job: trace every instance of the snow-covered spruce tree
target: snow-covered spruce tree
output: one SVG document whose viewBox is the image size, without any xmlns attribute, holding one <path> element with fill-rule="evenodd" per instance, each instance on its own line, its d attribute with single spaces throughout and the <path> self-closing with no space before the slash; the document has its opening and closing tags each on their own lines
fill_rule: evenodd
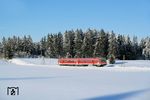
<svg viewBox="0 0 150 100">
<path fill-rule="evenodd" d="M 45 47 L 47 46 L 46 35 L 44 38 L 43 36 L 40 42 L 41 54 L 41 56 L 45 56 L 45 53 L 47 48 Z"/>
<path fill-rule="evenodd" d="M 15 36 L 13 36 L 12 41 L 11 45 L 12 43 L 13 46 L 12 48 L 13 50 L 15 56 L 15 52 L 16 54 L 18 44 L 17 43 L 17 37 Z"/>
<path fill-rule="evenodd" d="M 64 56 L 68 53 L 66 52 L 70 52 L 70 37 L 67 31 L 66 30 L 63 36 L 63 50 Z"/>
<path fill-rule="evenodd" d="M 109 37 L 109 45 L 108 52 L 108 56 L 111 55 L 115 56 L 116 57 L 117 56 L 117 52 L 118 48 L 116 36 L 114 32 L 112 31 Z"/>
<path fill-rule="evenodd" d="M 143 55 L 144 55 L 146 59 L 150 59 L 150 38 L 148 37 L 144 40 L 146 41 L 145 46 L 145 48 L 143 50 Z"/>
<path fill-rule="evenodd" d="M 133 54 L 131 53 L 133 53 L 132 49 L 133 51 L 132 47 L 132 43 L 129 36 L 128 37 L 127 35 L 126 39 L 125 43 L 126 41 L 126 45 L 125 52 L 126 50 L 125 58 L 129 60 L 132 60 L 133 58 Z"/>
<path fill-rule="evenodd" d="M 57 40 L 58 42 L 57 34 L 53 34 L 53 46 L 54 54 L 53 58 L 54 58 L 58 57 L 57 50 L 58 52 L 57 47 Z"/>
<path fill-rule="evenodd" d="M 117 51 L 117 57 L 115 58 L 122 59 L 123 59 L 123 57 L 125 54 L 125 40 L 124 36 L 123 36 L 119 34 L 117 38 L 118 51 L 117 49 L 118 53 Z"/>
<path fill-rule="evenodd" d="M 27 46 L 27 51 L 26 51 L 28 58 L 30 55 L 31 51 L 33 47 L 33 41 L 30 35 L 28 35 L 27 40 L 28 45 Z M 40 46 L 40 43 L 37 44 Z"/>
<path fill-rule="evenodd" d="M 3 52 L 2 50 L 4 57 L 5 59 L 6 57 L 6 46 L 7 42 L 6 44 L 7 41 L 5 37 L 3 37 L 2 40 Z"/>
<path fill-rule="evenodd" d="M 33 47 L 33 43 L 32 39 L 30 35 L 26 36 L 25 35 L 21 41 L 21 46 L 23 50 L 22 49 L 22 54 L 20 54 L 24 57 L 29 57 L 29 56 L 31 52 L 34 53 L 32 51 Z"/>
<path fill-rule="evenodd" d="M 1 54 L 2 52 L 3 47 L 1 41 L 0 43 L 0 50 Z"/>
<path fill-rule="evenodd" d="M 132 46 L 132 59 L 134 59 L 134 60 L 139 58 L 140 54 L 138 44 L 138 40 L 136 36 L 133 37 Z"/>
<path fill-rule="evenodd" d="M 6 58 L 6 54 L 7 56 L 6 51 L 7 40 L 4 36 L 2 39 L 2 43 L 3 51 L 2 50 L 4 58 Z"/>
<path fill-rule="evenodd" d="M 11 45 L 12 53 L 15 58 L 17 55 L 17 53 L 18 49 L 17 51 L 18 47 L 18 38 L 15 36 L 14 36 L 7 41 L 11 43 L 8 43 Z"/>
<path fill-rule="evenodd" d="M 9 37 L 7 41 L 6 40 L 5 49 L 6 55 L 4 56 L 8 59 L 11 59 L 13 56 L 13 52 L 14 54 L 13 50 L 12 39 Z"/>
<path fill-rule="evenodd" d="M 81 51 L 82 57 L 93 57 L 94 47 L 94 45 L 96 41 L 96 33 L 93 31 L 89 29 L 88 30 L 86 33 L 84 33 L 83 45 L 82 43 Z"/>
<path fill-rule="evenodd" d="M 23 43 L 24 43 L 23 39 L 22 39 L 19 37 L 17 37 L 17 47 L 16 56 L 19 57 L 23 57 L 24 53 L 24 47 Z"/>
<path fill-rule="evenodd" d="M 98 36 L 96 40 L 94 51 L 94 54 L 92 54 L 96 57 L 106 57 L 108 53 L 108 36 L 110 36 L 106 33 L 105 33 L 103 29 L 99 32 L 98 31 Z"/>
<path fill-rule="evenodd" d="M 56 48 L 57 57 L 59 57 L 63 56 L 63 36 L 61 32 L 60 31 L 57 35 L 57 38 L 55 40 L 56 44 L 55 42 Z"/>
<path fill-rule="evenodd" d="M 140 55 L 139 59 L 145 59 L 144 53 L 143 49 L 147 46 L 145 45 L 146 43 L 145 38 L 142 38 L 140 42 L 138 48 L 139 46 L 139 51 L 141 55 Z"/>
<path fill-rule="evenodd" d="M 56 51 L 54 43 L 54 38 L 53 34 L 48 34 L 47 39 L 47 45 L 46 56 L 49 57 L 53 58 L 56 57 Z"/>
<path fill-rule="evenodd" d="M 23 44 L 23 50 L 24 52 L 27 51 L 28 47 L 27 49 L 28 44 L 27 41 L 27 37 L 25 36 L 24 35 L 23 40 L 22 46 Z"/>
<path fill-rule="evenodd" d="M 108 50 L 109 48 L 109 33 L 107 32 L 105 36 L 105 55 L 107 56 L 109 52 Z"/>
<path fill-rule="evenodd" d="M 3 56 L 3 46 L 1 42 L 0 43 L 0 58 L 4 57 Z"/>
<path fill-rule="evenodd" d="M 58 34 L 54 34 L 53 37 L 53 46 L 55 53 L 54 51 L 55 55 L 54 57 L 57 58 L 59 57 L 63 54 L 62 50 L 63 52 L 63 42 L 62 38 L 63 38 L 62 34 L 59 32 Z"/>
<path fill-rule="evenodd" d="M 73 58 L 75 55 L 74 46 L 74 42 L 75 34 L 73 30 L 72 31 L 68 31 L 70 35 L 70 53 Z"/>
<path fill-rule="evenodd" d="M 83 33 L 81 29 L 79 31 L 78 28 L 75 32 L 75 36 L 74 41 L 75 45 L 74 46 L 74 50 L 76 57 L 79 56 L 77 57 L 81 56 L 81 49 L 83 41 Z"/>
<path fill-rule="evenodd" d="M 32 58 L 33 57 L 37 57 L 41 54 L 40 47 L 40 42 L 35 42 L 34 44 L 33 42 L 33 47 L 31 53 Z"/>
<path fill-rule="evenodd" d="M 75 54 L 74 49 L 74 42 L 75 34 L 73 30 L 71 31 L 67 31 L 64 33 L 63 42 L 63 46 L 64 54 L 66 55 L 68 52 L 73 58 Z"/>
</svg>

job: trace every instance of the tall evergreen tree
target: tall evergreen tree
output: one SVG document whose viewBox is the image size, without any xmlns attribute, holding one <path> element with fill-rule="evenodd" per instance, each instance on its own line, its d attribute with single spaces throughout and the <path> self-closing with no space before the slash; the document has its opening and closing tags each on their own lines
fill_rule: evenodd
<svg viewBox="0 0 150 100">
<path fill-rule="evenodd" d="M 84 57 L 93 57 L 94 46 L 93 42 L 95 42 L 92 40 L 96 39 L 94 37 L 96 36 L 94 35 L 92 30 L 88 29 L 89 30 L 85 33 L 82 46 L 81 49 L 83 58 Z"/>
<path fill-rule="evenodd" d="M 74 42 L 75 34 L 73 30 L 71 31 L 66 31 L 64 34 L 63 42 L 63 46 L 64 54 L 66 55 L 67 53 L 71 53 L 70 54 L 73 58 L 75 54 L 74 49 Z"/>
<path fill-rule="evenodd" d="M 47 47 L 46 54 L 49 58 L 50 57 L 54 58 L 56 55 L 56 53 L 54 45 L 54 38 L 53 34 L 49 34 L 51 35 L 48 35 L 47 40 Z"/>
<path fill-rule="evenodd" d="M 95 44 L 94 55 L 96 57 L 106 57 L 108 53 L 108 34 L 104 32 L 103 28 L 99 33 Z"/>
<path fill-rule="evenodd" d="M 81 49 L 83 41 L 83 34 L 82 30 L 78 30 L 78 28 L 75 32 L 75 36 L 74 43 L 75 43 L 74 47 L 74 51 L 76 54 L 76 55 L 81 53 Z M 80 54 L 80 56 L 81 56 L 81 55 Z"/>
<path fill-rule="evenodd" d="M 46 49 L 47 43 L 45 35 L 44 38 L 43 36 L 40 42 L 41 55 L 44 56 L 45 56 L 46 51 L 47 47 Z"/>
<path fill-rule="evenodd" d="M 150 59 L 150 38 L 148 37 L 144 40 L 146 41 L 145 46 L 144 50 L 143 48 L 143 53 L 146 59 Z"/>
<path fill-rule="evenodd" d="M 139 49 L 138 46 L 138 40 L 136 36 L 133 37 L 132 46 L 132 59 L 137 59 L 140 55 Z"/>
<path fill-rule="evenodd" d="M 119 59 L 123 59 L 123 57 L 124 57 L 126 53 L 125 48 L 125 37 L 124 36 L 119 34 L 117 38 L 117 46 L 118 44 L 117 57 Z"/>
<path fill-rule="evenodd" d="M 139 51 L 141 55 L 140 54 L 140 59 L 145 59 L 144 52 L 144 48 L 146 47 L 145 43 L 146 45 L 146 42 L 144 38 L 142 38 L 139 44 Z"/>
<path fill-rule="evenodd" d="M 133 59 L 132 52 L 133 54 L 132 47 L 132 43 L 129 36 L 127 36 L 126 39 L 126 49 L 125 47 L 126 55 L 125 53 L 126 59 L 130 59 L 128 60 Z"/>
<path fill-rule="evenodd" d="M 52 35 L 54 36 L 53 39 L 53 43 L 54 53 L 54 57 L 57 58 L 59 57 L 58 52 L 58 35 L 56 34 Z"/>
<path fill-rule="evenodd" d="M 7 43 L 6 44 L 6 50 L 5 48 L 6 52 L 6 58 L 11 59 L 12 58 L 14 53 L 13 50 L 12 40 L 9 36 Z"/>
<path fill-rule="evenodd" d="M 57 52 L 56 50 L 57 53 L 58 58 L 59 57 L 63 56 L 63 36 L 61 32 L 60 31 L 57 35 L 57 39 L 56 44 Z"/>
<path fill-rule="evenodd" d="M 7 42 L 5 41 L 7 41 L 5 37 L 2 38 L 2 42 L 3 50 L 4 58 L 6 58 L 6 48 Z"/>
<path fill-rule="evenodd" d="M 117 41 L 115 33 L 112 31 L 109 38 L 109 45 L 108 52 L 109 50 L 109 55 L 114 55 L 116 58 L 117 54 L 117 49 L 118 51 L 117 47 L 118 49 L 117 42 Z"/>
<path fill-rule="evenodd" d="M 3 57 L 3 46 L 1 42 L 0 43 L 0 58 Z"/>
</svg>

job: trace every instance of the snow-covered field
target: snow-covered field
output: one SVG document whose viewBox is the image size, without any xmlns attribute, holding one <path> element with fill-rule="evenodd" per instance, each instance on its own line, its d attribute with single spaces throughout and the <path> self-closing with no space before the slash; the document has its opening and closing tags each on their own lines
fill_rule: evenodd
<svg viewBox="0 0 150 100">
<path fill-rule="evenodd" d="M 13 59 L 9 61 L 4 60 L 0 60 L 0 100 L 150 100 L 150 60 L 121 61 L 117 60 L 116 64 L 110 65 L 103 67 L 97 67 L 91 66 L 85 67 L 65 66 L 61 66 L 57 65 L 57 59 L 46 59 L 38 58 L 36 59 Z M 19 95 L 13 96 L 7 94 L 7 87 L 19 87 Z"/>
</svg>

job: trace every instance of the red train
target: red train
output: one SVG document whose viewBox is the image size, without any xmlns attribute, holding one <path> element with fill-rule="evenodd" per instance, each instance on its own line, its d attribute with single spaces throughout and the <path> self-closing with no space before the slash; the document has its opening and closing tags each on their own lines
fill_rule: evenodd
<svg viewBox="0 0 150 100">
<path fill-rule="evenodd" d="M 99 58 L 61 58 L 58 60 L 58 64 L 60 65 L 64 65 L 77 66 L 86 66 L 91 65 L 98 66 L 102 66 L 107 64 L 105 59 Z"/>
</svg>

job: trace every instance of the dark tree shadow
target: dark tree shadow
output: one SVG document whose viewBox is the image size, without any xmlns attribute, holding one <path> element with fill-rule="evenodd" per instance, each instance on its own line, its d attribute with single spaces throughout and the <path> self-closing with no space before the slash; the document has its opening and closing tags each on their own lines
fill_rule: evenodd
<svg viewBox="0 0 150 100">
<path fill-rule="evenodd" d="M 149 89 L 145 89 L 133 91 L 125 92 L 126 93 L 114 94 L 110 95 L 100 96 L 91 98 L 83 99 L 86 100 L 119 100 L 126 99 L 126 98 L 134 96 L 145 92 L 150 91 L 150 87 Z"/>
</svg>

